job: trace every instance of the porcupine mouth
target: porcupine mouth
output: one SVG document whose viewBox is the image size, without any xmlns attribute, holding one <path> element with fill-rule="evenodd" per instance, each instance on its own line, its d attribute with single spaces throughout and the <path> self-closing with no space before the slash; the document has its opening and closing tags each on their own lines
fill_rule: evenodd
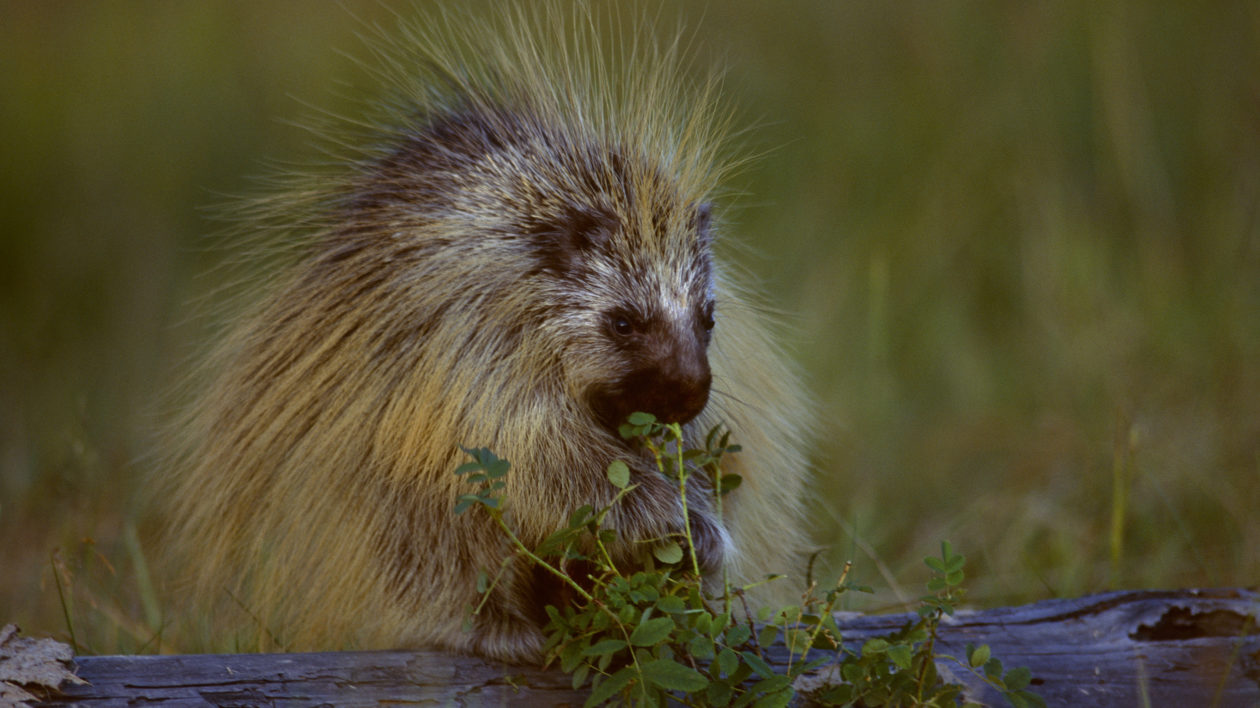
<svg viewBox="0 0 1260 708">
<path fill-rule="evenodd" d="M 652 372 L 640 372 L 631 375 L 614 385 L 594 387 L 588 397 L 591 408 L 602 425 L 615 435 L 631 413 L 642 411 L 654 415 L 658 421 L 683 424 L 691 421 L 703 411 L 708 401 L 711 380 L 707 371 L 699 381 L 662 381 L 658 375 Z"/>
</svg>

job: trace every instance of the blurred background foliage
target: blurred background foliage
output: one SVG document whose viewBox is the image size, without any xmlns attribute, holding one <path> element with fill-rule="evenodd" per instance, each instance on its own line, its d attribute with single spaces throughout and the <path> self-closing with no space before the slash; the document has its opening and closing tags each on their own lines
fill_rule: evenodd
<svg viewBox="0 0 1260 708">
<path fill-rule="evenodd" d="M 1124 587 L 1255 585 L 1260 579 L 1260 140 L 1260 5 L 1246 2 L 871 3 L 742 1 L 665 4 L 662 15 L 696 29 L 697 54 L 726 68 L 726 92 L 753 126 L 744 147 L 760 154 L 730 186 L 744 195 L 723 207 L 732 231 L 754 254 L 744 259 L 796 332 L 790 343 L 820 403 L 817 530 L 831 568 L 852 558 L 855 577 L 878 591 L 861 609 L 885 609 L 916 595 L 926 575 L 920 561 L 947 538 L 969 556 L 970 601 L 987 606 Z M 209 335 L 187 304 L 215 287 L 214 266 L 233 256 L 209 210 L 227 195 L 253 193 L 264 161 L 311 158 L 309 135 L 287 123 L 318 107 L 338 110 L 371 86 L 347 55 L 365 57 L 361 22 L 394 23 L 389 9 L 376 2 L 311 3 L 21 2 L 0 3 L 0 488 L 0 620 L 75 639 L 88 652 L 153 650 L 162 607 L 149 590 L 147 562 L 158 543 L 132 510 L 153 449 L 163 390 Z"/>
</svg>

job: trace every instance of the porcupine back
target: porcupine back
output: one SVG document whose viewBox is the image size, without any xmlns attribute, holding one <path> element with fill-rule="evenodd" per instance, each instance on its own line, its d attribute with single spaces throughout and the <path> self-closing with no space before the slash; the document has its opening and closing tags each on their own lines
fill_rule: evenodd
<svg viewBox="0 0 1260 708">
<path fill-rule="evenodd" d="M 233 319 L 205 369 L 208 382 L 181 423 L 167 491 L 173 548 L 189 575 L 188 598 L 211 619 L 210 635 L 244 637 L 245 647 L 294 649 L 435 646 L 511 660 L 536 658 L 539 611 L 535 577 L 520 568 L 509 573 L 471 632 L 461 630 L 466 607 L 476 603 L 475 573 L 498 567 L 508 547 L 482 514 L 453 515 L 462 445 L 488 447 L 513 463 L 507 490 L 510 517 L 527 543 L 540 541 L 583 504 L 606 504 L 615 492 L 603 476 L 609 461 L 634 457 L 611 428 L 600 402 L 628 394 L 628 356 L 609 338 L 607 313 L 624 311 L 636 324 L 717 319 L 706 354 L 713 382 L 707 398 L 679 403 L 665 390 L 666 408 L 704 406 L 686 428 L 693 439 L 720 423 L 746 451 L 727 459 L 744 484 L 725 500 L 725 565 L 737 582 L 798 570 L 804 542 L 800 496 L 806 468 L 801 437 L 809 414 L 795 377 L 771 341 L 763 317 L 712 257 L 711 202 L 728 167 L 722 158 L 726 116 L 709 83 L 687 83 L 678 43 L 659 45 L 642 29 L 629 31 L 614 48 L 601 41 L 598 12 L 547 8 L 504 10 L 490 20 L 453 14 L 374 38 L 375 65 L 388 93 L 359 116 L 319 128 L 339 169 L 286 177 L 289 187 L 242 208 L 252 229 L 286 238 L 299 257 L 275 276 L 258 302 Z M 679 510 L 663 493 L 646 491 L 626 499 L 614 521 L 624 535 L 650 538 Z M 654 352 L 685 338 L 679 325 L 663 325 L 646 346 Z M 637 464 L 635 480 L 652 490 L 657 475 Z"/>
</svg>

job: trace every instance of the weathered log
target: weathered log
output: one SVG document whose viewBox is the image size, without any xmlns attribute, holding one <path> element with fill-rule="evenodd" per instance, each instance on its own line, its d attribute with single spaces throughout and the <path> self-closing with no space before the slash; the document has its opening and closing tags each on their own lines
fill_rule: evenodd
<svg viewBox="0 0 1260 708">
<path fill-rule="evenodd" d="M 1053 706 L 1260 706 L 1260 592 L 1238 589 L 1114 592 L 1080 598 L 1044 601 L 1024 606 L 959 613 L 941 626 L 937 655 L 963 656 L 965 643 L 988 644 L 1007 667 L 1028 666 L 1034 674 L 1031 688 Z M 429 703 L 444 705 L 581 705 L 586 694 L 571 689 L 569 678 L 562 674 L 426 650 L 295 654 L 77 657 L 78 674 L 91 685 L 69 686 L 50 705 L 120 705 L 163 702 L 227 706 L 286 705 L 374 706 L 386 703 Z M 868 638 L 885 635 L 905 625 L 914 615 L 843 615 L 839 618 L 846 645 L 858 646 Z M 1004 701 L 959 664 L 943 659 L 938 663 L 945 674 L 972 687 L 969 697 L 996 706 Z M 770 657 L 782 663 L 786 659 L 781 647 Z"/>
</svg>

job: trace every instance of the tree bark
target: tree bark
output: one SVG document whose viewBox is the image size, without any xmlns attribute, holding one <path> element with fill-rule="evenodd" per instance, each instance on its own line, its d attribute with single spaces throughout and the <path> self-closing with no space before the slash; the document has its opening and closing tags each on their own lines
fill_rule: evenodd
<svg viewBox="0 0 1260 708">
<path fill-rule="evenodd" d="M 1260 592 L 1242 589 L 1114 592 L 1072 599 L 1050 600 L 1023 606 L 977 611 L 961 611 L 941 624 L 936 654 L 963 657 L 965 644 L 988 644 L 1007 669 L 1022 665 L 1032 669 L 1032 689 L 1053 706 L 1260 706 Z M 387 703 L 433 703 L 439 705 L 582 705 L 586 692 L 573 690 L 566 674 L 429 651 L 375 651 L 290 654 L 77 657 L 78 673 L 89 685 L 67 687 L 47 705 L 121 705 L 162 702 L 221 706 L 290 705 L 376 706 Z M 866 639 L 889 634 L 916 616 L 840 614 L 839 621 L 847 647 L 858 649 Z M 938 657 L 942 675 L 969 686 L 969 698 L 991 705 L 1003 705 L 1003 699 L 958 663 Z M 786 662 L 786 651 L 780 646 L 769 652 L 773 664 Z"/>
</svg>

